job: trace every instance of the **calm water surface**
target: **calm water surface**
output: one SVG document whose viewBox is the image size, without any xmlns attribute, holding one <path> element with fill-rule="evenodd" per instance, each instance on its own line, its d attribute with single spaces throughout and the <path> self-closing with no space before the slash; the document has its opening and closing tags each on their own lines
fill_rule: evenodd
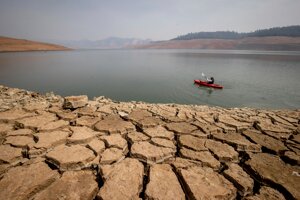
<svg viewBox="0 0 300 200">
<path fill-rule="evenodd" d="M 85 50 L 81 51 L 43 52 L 5 53 L 0 54 L 0 84 L 8 86 L 37 91 L 43 93 L 51 91 L 61 95 L 72 95 L 87 94 L 90 98 L 103 95 L 118 101 L 143 101 L 157 103 L 203 104 L 227 107 L 285 108 L 300 108 L 300 52 L 241 51 L 203 50 Z M 202 72 L 215 78 L 215 82 L 224 86 L 223 90 L 212 89 L 198 86 L 193 84 L 193 79 L 200 79 Z"/>
</svg>

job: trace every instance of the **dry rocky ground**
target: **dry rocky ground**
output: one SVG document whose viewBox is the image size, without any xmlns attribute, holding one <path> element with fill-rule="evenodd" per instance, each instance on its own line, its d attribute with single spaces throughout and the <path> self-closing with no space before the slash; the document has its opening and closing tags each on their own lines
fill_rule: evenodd
<svg viewBox="0 0 300 200">
<path fill-rule="evenodd" d="M 0 199 L 6 200 L 31 199 L 177 199 L 245 199 L 249 200 L 264 199 L 300 199 L 300 131 L 299 124 L 300 110 L 261 110 L 245 108 L 228 109 L 203 106 L 164 104 L 148 104 L 141 102 L 116 102 L 101 96 L 90 101 L 86 96 L 61 97 L 50 93 L 44 95 L 19 89 L 0 86 Z"/>
</svg>

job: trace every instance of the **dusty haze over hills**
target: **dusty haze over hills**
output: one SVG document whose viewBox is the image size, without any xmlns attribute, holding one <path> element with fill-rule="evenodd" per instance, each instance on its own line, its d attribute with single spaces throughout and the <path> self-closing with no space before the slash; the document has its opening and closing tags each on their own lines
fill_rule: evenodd
<svg viewBox="0 0 300 200">
<path fill-rule="evenodd" d="M 219 0 L 191 0 L 183 1 L 166 0 L 162 1 L 158 0 L 149 1 L 145 0 L 130 0 L 126 1 L 116 0 L 109 1 L 97 0 L 67 0 L 63 1 L 51 0 L 45 0 L 41 1 L 37 0 L 0 0 L 0 35 L 9 37 L 20 38 L 25 38 L 30 40 L 50 42 L 54 40 L 99 40 L 113 36 L 124 38 L 136 38 L 158 40 L 167 40 L 186 33 L 204 31 L 232 30 L 240 32 L 246 32 L 264 28 L 300 24 L 300 1 L 294 0 L 254 0 L 250 1 L 230 0 L 223 1 Z"/>
</svg>

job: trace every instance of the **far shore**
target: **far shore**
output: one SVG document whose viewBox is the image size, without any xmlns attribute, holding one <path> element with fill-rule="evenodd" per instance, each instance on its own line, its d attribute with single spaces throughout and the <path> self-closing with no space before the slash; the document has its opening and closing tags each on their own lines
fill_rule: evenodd
<svg viewBox="0 0 300 200">
<path fill-rule="evenodd" d="M 0 36 L 0 53 L 7 52 L 18 52 L 37 51 L 63 51 L 70 50 L 72 49 L 59 45 L 46 43 L 33 41 L 21 39 L 17 39 L 13 38 L 5 37 Z"/>
</svg>

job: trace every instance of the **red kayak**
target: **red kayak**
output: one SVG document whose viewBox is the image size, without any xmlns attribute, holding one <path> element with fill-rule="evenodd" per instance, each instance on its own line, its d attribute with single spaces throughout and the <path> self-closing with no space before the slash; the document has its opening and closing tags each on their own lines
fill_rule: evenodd
<svg viewBox="0 0 300 200">
<path fill-rule="evenodd" d="M 198 80 L 194 80 L 194 84 L 195 83 L 202 86 L 210 87 L 219 89 L 223 89 L 223 86 L 216 84 L 210 84 L 205 81 Z"/>
</svg>

